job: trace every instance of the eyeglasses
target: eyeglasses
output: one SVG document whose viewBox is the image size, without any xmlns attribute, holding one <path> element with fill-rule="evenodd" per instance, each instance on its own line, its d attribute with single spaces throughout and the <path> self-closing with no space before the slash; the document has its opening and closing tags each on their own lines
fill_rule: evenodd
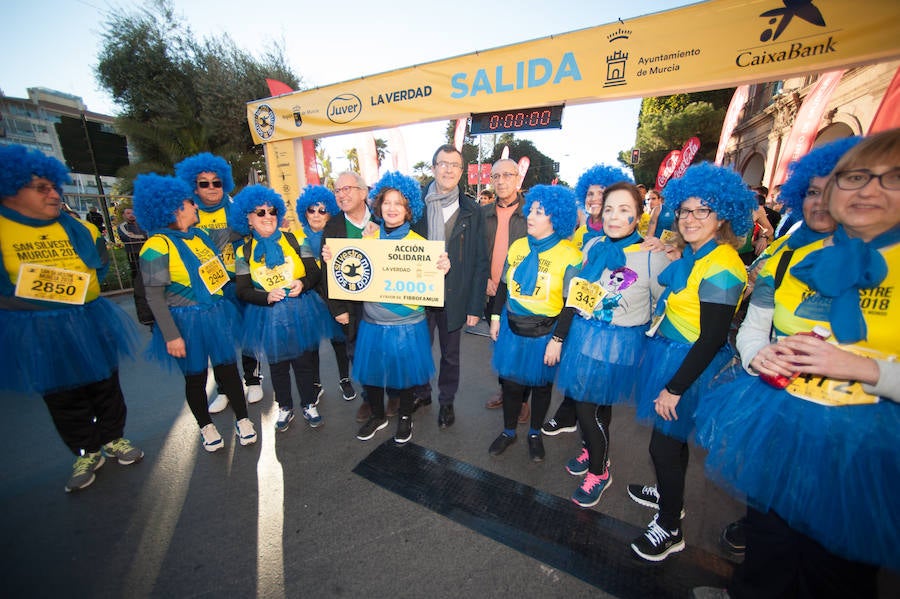
<svg viewBox="0 0 900 599">
<path fill-rule="evenodd" d="M 852 170 L 839 172 L 835 174 L 835 183 L 837 187 L 843 190 L 858 190 L 864 187 L 874 178 L 878 179 L 880 184 L 883 189 L 892 190 L 900 190 L 900 168 L 894 168 L 881 174 L 877 175 L 867 170 Z"/>
<path fill-rule="evenodd" d="M 518 177 L 518 172 L 509 173 L 511 172 L 504 173 L 494 173 L 490 177 L 492 181 L 498 181 L 502 179 L 509 179 L 514 177 Z"/>
<path fill-rule="evenodd" d="M 263 208 L 264 209 L 259 209 L 254 212 L 258 217 L 265 217 L 267 213 L 272 216 L 277 216 L 278 210 L 274 207 L 267 210 Z"/>
<path fill-rule="evenodd" d="M 201 180 L 196 182 L 199 188 L 205 189 L 210 187 L 211 184 L 213 188 L 220 188 L 224 185 L 221 180 L 206 181 L 207 180 Z"/>
<path fill-rule="evenodd" d="M 675 210 L 675 215 L 678 219 L 682 220 L 686 219 L 690 214 L 697 220 L 706 220 L 713 212 L 713 210 L 707 207 L 701 207 L 693 210 L 680 208 Z"/>
<path fill-rule="evenodd" d="M 337 187 L 333 190 L 335 194 L 348 193 L 353 189 L 364 189 L 361 187 L 357 186 L 353 186 L 347 185 L 349 186 Z"/>
<path fill-rule="evenodd" d="M 437 161 L 434 166 L 438 168 L 449 170 L 456 170 L 462 168 L 462 164 L 454 162 Z"/>
<path fill-rule="evenodd" d="M 31 183 L 23 186 L 32 189 L 45 196 L 49 195 L 50 193 L 55 191 L 57 194 L 61 194 L 60 188 L 53 184 L 47 183 Z"/>
<path fill-rule="evenodd" d="M 327 209 L 325 208 L 317 208 L 313 206 L 311 206 L 306 209 L 307 214 L 313 214 L 317 213 L 321 215 L 327 215 L 328 213 Z"/>
</svg>

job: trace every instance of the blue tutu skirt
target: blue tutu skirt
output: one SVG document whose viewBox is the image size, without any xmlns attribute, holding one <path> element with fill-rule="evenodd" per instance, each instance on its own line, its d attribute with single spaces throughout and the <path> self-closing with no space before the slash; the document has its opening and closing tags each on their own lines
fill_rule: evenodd
<svg viewBox="0 0 900 599">
<path fill-rule="evenodd" d="M 634 403 L 637 382 L 640 377 L 640 364 L 647 338 L 645 334 L 647 326 L 625 327 L 615 326 L 595 319 L 587 320 L 576 316 L 564 344 L 556 384 L 565 395 L 580 401 L 603 405 L 610 405 L 629 402 Z"/>
<path fill-rule="evenodd" d="M 382 325 L 361 321 L 357 335 L 351 376 L 362 384 L 384 388 L 404 389 L 427 383 L 435 372 L 431 349 L 431 341 L 427 323 L 424 319 L 414 324 Z"/>
<path fill-rule="evenodd" d="M 246 305 L 244 313 L 241 340 L 241 347 L 245 354 L 253 353 L 258 356 L 263 356 L 272 364 L 296 358 L 304 352 L 318 348 L 321 340 L 328 337 L 331 331 L 330 322 L 334 322 L 322 299 L 316 293 L 304 293 L 297 297 L 289 297 L 268 306 L 261 306 L 253 304 Z"/>
<path fill-rule="evenodd" d="M 710 478 L 730 491 L 746 496 L 747 503 L 760 511 L 773 510 L 794 529 L 814 539 L 831 552 L 849 559 L 884 566 L 900 572 L 900 512 L 897 508 L 900 489 L 900 406 L 890 400 L 870 405 L 831 407 L 795 398 L 785 391 L 773 388 L 758 378 L 746 374 L 732 383 L 718 388 L 705 399 L 697 413 L 697 439 L 709 452 L 705 467 Z"/>
<path fill-rule="evenodd" d="M 551 338 L 553 333 L 538 337 L 528 337 L 514 334 L 509 327 L 506 308 L 501 314 L 500 329 L 498 338 L 494 346 L 492 361 L 492 366 L 499 376 L 517 383 L 528 386 L 542 386 L 553 382 L 558 365 L 550 367 L 544 364 L 544 357 L 547 345 Z"/>
<path fill-rule="evenodd" d="M 220 300 L 208 305 L 198 304 L 193 306 L 169 308 L 175 323 L 185 342 L 187 358 L 174 358 L 166 351 L 166 343 L 159 329 L 158 325 L 154 325 L 151 342 L 145 353 L 147 359 L 154 360 L 171 370 L 178 368 L 185 375 L 199 374 L 207 369 L 210 360 L 213 366 L 236 362 L 240 329 L 240 318 L 234 304 L 226 300 Z"/>
<path fill-rule="evenodd" d="M 694 415 L 700 401 L 709 392 L 714 378 L 730 361 L 734 354 L 730 346 L 726 344 L 717 352 L 707 367 L 681 397 L 676 407 L 677 420 L 667 421 L 656 415 L 654 401 L 674 374 L 679 368 L 692 345 L 673 341 L 659 335 L 648 339 L 640 371 L 637 395 L 638 399 L 637 418 L 641 421 L 652 425 L 662 433 L 682 441 L 687 441 L 695 425 Z"/>
<path fill-rule="evenodd" d="M 0 310 L 0 389 L 20 392 L 45 394 L 75 388 L 109 378 L 118 367 L 120 356 L 132 357 L 138 345 L 138 332 L 134 320 L 117 305 L 102 297 L 83 305 L 47 310 L 20 311 L 16 310 Z"/>
</svg>

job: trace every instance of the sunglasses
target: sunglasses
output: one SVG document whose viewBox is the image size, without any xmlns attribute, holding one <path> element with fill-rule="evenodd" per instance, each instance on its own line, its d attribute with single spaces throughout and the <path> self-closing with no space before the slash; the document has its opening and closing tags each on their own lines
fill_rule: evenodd
<svg viewBox="0 0 900 599">
<path fill-rule="evenodd" d="M 307 214 L 314 214 L 318 212 L 318 214 L 323 215 L 327 215 L 328 213 L 327 209 L 323 208 L 318 208 L 311 206 L 306 209 Z"/>
<path fill-rule="evenodd" d="M 255 214 L 259 217 L 265 217 L 267 213 L 272 216 L 277 216 L 277 208 L 269 208 L 268 210 L 264 209 L 255 210 Z"/>
<path fill-rule="evenodd" d="M 217 180 L 211 181 L 200 180 L 202 181 L 197 181 L 197 186 L 204 189 L 209 188 L 211 184 L 213 188 L 221 188 L 223 184 L 221 180 Z"/>
</svg>

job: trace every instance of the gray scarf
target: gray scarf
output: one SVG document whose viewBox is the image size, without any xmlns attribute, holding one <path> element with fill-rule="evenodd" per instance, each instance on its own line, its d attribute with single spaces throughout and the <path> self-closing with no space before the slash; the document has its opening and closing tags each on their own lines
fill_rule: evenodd
<svg viewBox="0 0 900 599">
<path fill-rule="evenodd" d="M 451 205 L 459 200 L 459 188 L 455 187 L 450 191 L 444 194 L 437 192 L 435 183 L 433 181 L 429 186 L 425 196 L 426 210 L 428 222 L 428 236 L 430 240 L 437 240 L 441 241 L 445 240 L 445 222 L 443 214 L 443 209 Z"/>
</svg>

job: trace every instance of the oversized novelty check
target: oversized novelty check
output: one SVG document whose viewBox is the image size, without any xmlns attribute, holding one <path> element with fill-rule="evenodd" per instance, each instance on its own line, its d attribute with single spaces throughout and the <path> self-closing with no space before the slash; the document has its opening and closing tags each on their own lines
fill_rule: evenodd
<svg viewBox="0 0 900 599">
<path fill-rule="evenodd" d="M 328 238 L 324 243 L 328 245 L 333 257 L 330 263 L 326 265 L 329 298 L 441 307 L 444 303 L 444 275 L 436 268 L 437 260 L 445 250 L 444 241 L 411 240 L 351 239 Z"/>
</svg>

